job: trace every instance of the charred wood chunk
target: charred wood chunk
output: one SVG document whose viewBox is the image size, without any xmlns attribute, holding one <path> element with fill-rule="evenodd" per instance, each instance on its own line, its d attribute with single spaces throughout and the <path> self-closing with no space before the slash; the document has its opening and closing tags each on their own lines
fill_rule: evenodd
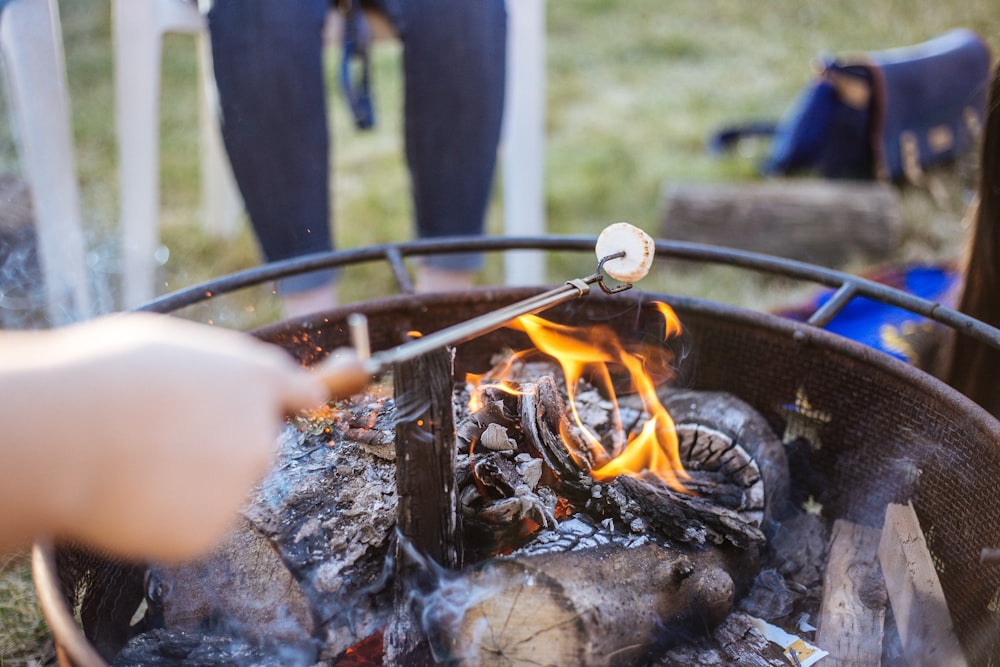
<svg viewBox="0 0 1000 667">
<path fill-rule="evenodd" d="M 282 667 L 289 664 L 312 664 L 315 660 L 315 651 L 306 648 L 277 644 L 261 644 L 245 638 L 216 632 L 207 633 L 159 628 L 143 634 L 130 641 L 111 663 L 111 667 L 175 667 L 179 665 L 197 665 L 201 667 L 231 667 L 235 665 L 253 665 L 257 667 Z"/>
<path fill-rule="evenodd" d="M 698 424 L 722 433 L 731 438 L 733 443 L 744 449 L 755 462 L 763 482 L 764 499 L 763 526 L 768 526 L 772 520 L 779 519 L 790 514 L 789 497 L 790 478 L 787 457 L 784 447 L 764 417 L 748 403 L 726 392 L 683 390 L 667 389 L 659 391 L 659 398 L 677 424 Z"/>
<path fill-rule="evenodd" d="M 539 379 L 531 391 L 524 394 L 521 401 L 521 423 L 533 448 L 541 457 L 557 479 L 557 489 L 570 500 L 581 500 L 589 496 L 592 483 L 589 464 L 585 455 L 586 447 L 574 439 L 567 441 L 573 435 L 566 416 L 567 410 L 555 381 L 547 376 Z"/>
<path fill-rule="evenodd" d="M 599 496 L 594 496 L 588 507 L 602 516 L 620 518 L 628 525 L 638 517 L 645 521 L 651 531 L 682 543 L 697 545 L 708 544 L 720 545 L 726 543 L 745 550 L 759 550 L 767 541 L 761 530 L 736 512 L 716 504 L 711 497 L 700 497 L 673 490 L 659 480 L 628 476 L 619 476 L 604 486 L 604 492 Z"/>
</svg>

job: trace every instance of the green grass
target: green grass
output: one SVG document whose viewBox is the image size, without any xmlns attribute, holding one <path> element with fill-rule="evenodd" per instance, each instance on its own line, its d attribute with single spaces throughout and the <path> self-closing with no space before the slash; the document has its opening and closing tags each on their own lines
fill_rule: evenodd
<svg viewBox="0 0 1000 667">
<path fill-rule="evenodd" d="M 995 0 L 842 0 L 833 3 L 780 1 L 711 0 L 707 2 L 578 0 L 567 2 L 547 2 L 547 107 L 545 185 L 548 232 L 558 234 L 596 234 L 611 221 L 628 220 L 659 236 L 663 187 L 672 182 L 755 180 L 754 154 L 718 160 L 704 154 L 704 137 L 721 125 L 749 118 L 777 118 L 812 74 L 810 62 L 822 51 L 862 51 L 916 43 L 958 25 L 977 29 L 1000 55 L 1000 35 Z M 170 255 L 163 267 L 164 290 L 176 289 L 258 264 L 257 246 L 245 225 L 234 240 L 213 239 L 200 227 L 195 38 L 177 35 L 165 42 L 161 115 L 161 233 Z M 335 138 L 333 190 L 335 242 L 344 249 L 412 237 L 407 177 L 401 156 L 399 46 L 389 45 L 377 49 L 375 79 L 379 124 L 373 133 L 358 133 L 352 128 L 340 92 L 331 92 L 330 109 Z M 60 0 L 71 96 L 78 171 L 92 263 L 111 286 L 118 264 L 114 241 L 118 202 L 109 3 L 105 0 Z M 958 254 L 964 237 L 962 179 L 947 174 L 952 202 L 939 208 L 925 192 L 910 187 L 899 192 L 905 232 L 898 252 L 877 261 L 952 261 Z M 717 269 L 658 272 L 647 284 L 652 288 L 764 308 L 779 305 L 798 292 L 781 282 Z M 274 318 L 277 310 L 268 289 L 262 287 L 191 315 L 246 327 Z M 14 664 L 14 656 L 40 652 L 37 614 L 0 606 L 0 664 Z M 386 271 L 378 265 L 349 271 L 340 296 L 346 301 L 393 291 Z M 547 266 L 554 282 L 593 271 L 589 258 L 555 256 Z M 0 573 L 0 599 L 21 598 L 27 584 L 23 560 Z M 18 168 L 8 128 L 0 128 L 0 169 Z M 498 195 L 490 209 L 490 233 L 503 232 Z M 482 282 L 501 282 L 500 263 L 490 260 Z M 337 54 L 329 52 L 331 91 Z"/>
<path fill-rule="evenodd" d="M 0 665 L 7 667 L 36 664 L 32 661 L 50 660 L 52 652 L 47 629 L 39 613 L 30 574 L 30 562 L 25 554 L 16 554 L 12 556 L 0 556 Z"/>
</svg>

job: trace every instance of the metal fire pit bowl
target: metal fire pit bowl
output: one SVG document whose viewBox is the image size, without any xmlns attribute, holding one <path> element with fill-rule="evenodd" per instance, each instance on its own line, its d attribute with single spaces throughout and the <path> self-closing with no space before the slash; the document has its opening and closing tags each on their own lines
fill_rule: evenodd
<svg viewBox="0 0 1000 667">
<path fill-rule="evenodd" d="M 905 307 L 1000 346 L 1000 332 L 939 306 L 839 272 L 742 252 L 657 241 L 657 256 L 720 262 L 809 280 L 839 289 L 833 306 L 815 314 L 809 323 L 692 298 L 645 293 L 637 289 L 610 296 L 594 293 L 546 312 L 544 317 L 572 325 L 601 323 L 612 326 L 626 339 L 662 340 L 662 324 L 643 303 L 659 299 L 673 305 L 684 327 L 683 335 L 666 343 L 673 350 L 679 375 L 673 384 L 686 388 L 729 391 L 759 410 L 780 437 L 791 420 L 809 418 L 792 408 L 798 391 L 826 418 L 813 421 L 817 447 L 806 447 L 805 459 L 793 461 L 792 477 L 822 505 L 824 516 L 881 527 L 887 504 L 913 502 L 936 564 L 957 634 L 971 664 L 990 665 L 1000 653 L 1000 566 L 979 562 L 983 547 L 1000 547 L 1000 422 L 964 396 L 924 372 L 884 354 L 821 329 L 850 298 L 860 294 Z M 540 288 L 493 287 L 457 294 L 402 295 L 350 305 L 300 323 L 282 322 L 255 331 L 258 336 L 286 348 L 305 363 L 314 362 L 336 347 L 350 344 L 346 316 L 359 311 L 368 317 L 373 351 L 404 341 L 407 330 L 433 331 L 538 293 Z M 89 664 L 72 650 L 80 643 L 79 627 L 66 621 L 68 592 L 85 583 L 92 611 L 88 637 L 94 646 L 114 643 L 107 638 L 125 631 L 108 619 L 129 617 L 100 604 L 112 599 L 136 601 L 135 580 L 122 576 L 120 565 L 97 558 L 86 567 L 57 561 L 52 549 L 43 545 L 35 550 L 44 611 L 68 664 Z M 485 370 L 492 354 L 507 346 L 526 347 L 520 333 L 504 328 L 458 346 L 456 373 Z M 225 279 L 225 284 L 202 285 L 188 293 L 202 295 L 272 278 L 288 266 Z M 186 304 L 174 294 L 145 309 L 168 312 Z M 387 247 L 396 254 L 419 254 L 424 249 L 418 242 Z M 569 249 L 593 249 L 593 239 L 571 238 Z M 549 237 L 534 247 L 567 249 Z M 510 248 L 532 247 L 516 238 Z M 469 250 L 467 240 L 455 249 Z M 61 579 L 61 590 L 50 590 Z"/>
</svg>

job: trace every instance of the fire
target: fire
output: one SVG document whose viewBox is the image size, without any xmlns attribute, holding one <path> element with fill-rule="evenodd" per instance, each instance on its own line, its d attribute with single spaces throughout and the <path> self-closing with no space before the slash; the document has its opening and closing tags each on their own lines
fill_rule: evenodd
<svg viewBox="0 0 1000 667">
<path fill-rule="evenodd" d="M 657 379 L 666 373 L 651 348 L 639 346 L 634 349 L 626 349 L 610 326 L 571 327 L 548 321 L 530 314 L 514 321 L 508 326 L 526 333 L 538 350 L 557 360 L 563 370 L 569 401 L 572 421 L 588 443 L 592 453 L 597 453 L 597 467 L 591 472 L 595 479 L 602 480 L 624 474 L 633 475 L 652 473 L 677 490 L 685 490 L 681 480 L 689 478 L 679 458 L 678 443 L 673 420 L 656 395 Z M 618 412 L 619 408 L 612 377 L 623 369 L 627 372 L 631 387 L 640 397 L 645 411 L 650 417 L 638 433 L 630 436 L 627 443 L 619 425 L 614 451 L 606 452 L 599 439 L 581 419 L 575 399 L 579 381 L 584 376 L 597 383 L 612 403 L 614 412 Z M 680 333 L 681 325 L 674 311 L 665 303 L 653 302 L 665 325 L 664 339 Z"/>
</svg>

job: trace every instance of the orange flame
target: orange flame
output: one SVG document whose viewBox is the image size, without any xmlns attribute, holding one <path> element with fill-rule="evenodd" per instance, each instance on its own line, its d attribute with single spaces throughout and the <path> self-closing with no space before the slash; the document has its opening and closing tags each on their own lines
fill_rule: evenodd
<svg viewBox="0 0 1000 667">
<path fill-rule="evenodd" d="M 475 412 L 483 407 L 482 396 L 482 389 L 487 385 L 513 395 L 520 395 L 524 393 L 518 389 L 511 383 L 505 380 L 513 374 L 512 369 L 515 364 L 527 355 L 527 350 L 509 354 L 501 367 L 493 369 L 488 373 L 482 374 L 466 373 L 466 385 L 472 387 L 468 404 L 469 412 Z"/>
<path fill-rule="evenodd" d="M 610 397 L 616 414 L 618 409 L 609 365 L 622 367 L 627 371 L 632 386 L 640 397 L 645 411 L 650 417 L 639 433 L 631 437 L 625 445 L 616 447 L 609 459 L 592 472 L 595 479 L 602 480 L 624 474 L 637 475 L 647 472 L 654 474 L 674 489 L 684 491 L 681 479 L 689 478 L 679 458 L 677 437 L 672 419 L 657 397 L 653 356 L 644 350 L 631 351 L 624 348 L 613 330 L 607 326 L 601 325 L 579 328 L 554 323 L 529 314 L 514 321 L 508 326 L 526 333 L 538 349 L 556 359 L 562 366 L 573 420 L 593 451 L 604 451 L 598 438 L 581 420 L 575 399 L 578 382 L 584 374 L 600 383 L 606 395 Z M 679 319 L 667 303 L 653 302 L 665 324 L 665 338 L 681 332 Z M 619 442 L 625 438 L 620 433 Z"/>
</svg>

